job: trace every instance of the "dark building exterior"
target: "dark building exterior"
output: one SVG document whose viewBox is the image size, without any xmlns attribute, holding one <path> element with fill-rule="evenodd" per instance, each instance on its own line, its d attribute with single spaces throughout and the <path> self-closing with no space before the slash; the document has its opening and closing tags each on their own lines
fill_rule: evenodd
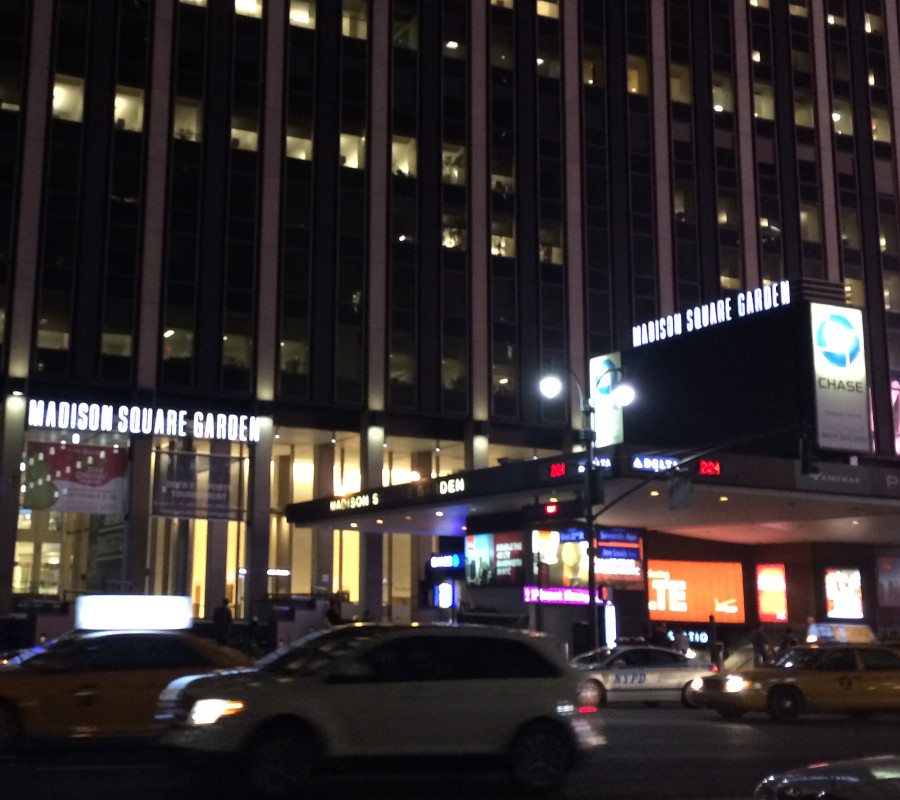
<svg viewBox="0 0 900 800">
<path fill-rule="evenodd" d="M 25 595 L 66 598 L 92 590 L 190 594 L 201 617 L 229 596 L 244 617 L 269 595 L 345 592 L 359 610 L 406 620 L 425 612 L 419 587 L 438 529 L 392 530 L 376 517 L 339 529 L 322 519 L 303 527 L 284 516 L 289 504 L 576 450 L 582 410 L 574 385 L 564 400 L 544 401 L 535 388 L 543 373 L 572 371 L 585 387 L 589 357 L 634 349 L 636 326 L 787 281 L 796 298 L 863 309 L 870 420 L 868 449 L 819 448 L 812 456 L 841 467 L 897 468 L 900 379 L 900 147 L 900 30 L 893 0 L 7 0 L 0 6 L 0 303 L 4 389 L 0 475 L 0 615 Z M 860 535 L 849 510 L 784 517 L 783 496 L 762 487 L 754 523 L 780 533 L 766 538 L 729 509 L 689 524 L 636 507 L 614 523 L 644 530 L 657 558 L 703 560 L 704 540 L 716 539 L 716 559 L 789 561 L 788 588 L 802 617 L 820 615 L 818 568 L 865 564 L 866 619 L 896 625 L 899 599 L 874 598 L 878 571 L 900 570 L 900 512 L 889 493 L 854 493 L 879 505 Z M 816 545 L 841 551 L 833 565 Z"/>
</svg>

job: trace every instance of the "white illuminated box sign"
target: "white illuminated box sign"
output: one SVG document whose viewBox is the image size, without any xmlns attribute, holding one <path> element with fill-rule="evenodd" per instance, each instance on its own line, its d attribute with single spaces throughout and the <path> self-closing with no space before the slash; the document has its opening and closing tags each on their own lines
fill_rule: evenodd
<svg viewBox="0 0 900 800">
<path fill-rule="evenodd" d="M 186 596 L 152 595 L 86 595 L 75 598 L 75 628 L 81 630 L 180 630 L 192 627 L 193 619 L 191 598 Z"/>
</svg>

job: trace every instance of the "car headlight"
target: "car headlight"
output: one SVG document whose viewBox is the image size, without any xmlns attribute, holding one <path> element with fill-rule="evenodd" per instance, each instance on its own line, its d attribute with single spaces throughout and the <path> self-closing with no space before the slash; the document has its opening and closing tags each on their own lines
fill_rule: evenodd
<svg viewBox="0 0 900 800">
<path fill-rule="evenodd" d="M 724 685 L 724 691 L 727 693 L 734 693 L 742 691 L 752 685 L 751 682 L 738 675 L 731 675 L 726 678 Z"/>
<path fill-rule="evenodd" d="M 703 688 L 703 677 L 697 677 L 691 681 L 690 686 L 691 690 L 696 691 L 701 691 Z"/>
<path fill-rule="evenodd" d="M 195 702 L 190 713 L 190 722 L 194 725 L 204 725 L 213 724 L 221 718 L 239 713 L 244 707 L 243 702 L 220 699 L 203 699 Z"/>
</svg>

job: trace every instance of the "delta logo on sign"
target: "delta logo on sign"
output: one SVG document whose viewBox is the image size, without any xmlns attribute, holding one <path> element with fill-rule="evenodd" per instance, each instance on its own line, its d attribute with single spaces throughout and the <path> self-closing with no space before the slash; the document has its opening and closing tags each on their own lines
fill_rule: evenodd
<svg viewBox="0 0 900 800">
<path fill-rule="evenodd" d="M 870 452 L 871 439 L 864 337 L 863 317 L 861 309 L 811 303 L 810 308 L 815 387 L 817 442 L 820 448 L 857 452 Z"/>
</svg>

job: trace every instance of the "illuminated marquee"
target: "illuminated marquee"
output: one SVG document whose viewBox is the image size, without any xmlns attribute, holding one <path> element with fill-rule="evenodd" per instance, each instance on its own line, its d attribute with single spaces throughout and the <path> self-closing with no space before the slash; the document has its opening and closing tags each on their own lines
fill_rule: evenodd
<svg viewBox="0 0 900 800">
<path fill-rule="evenodd" d="M 107 432 L 135 435 L 149 435 L 237 442 L 259 442 L 261 430 L 261 418 L 256 416 L 196 411 L 190 414 L 185 410 L 136 406 L 30 399 L 28 406 L 28 427 L 33 428 L 48 428 L 92 433 Z"/>
<path fill-rule="evenodd" d="M 740 563 L 677 561 L 649 559 L 647 563 L 647 574 L 649 615 L 651 620 L 691 622 L 707 622 L 710 616 L 715 616 L 716 621 L 741 624 L 745 621 L 742 565 Z"/>
<path fill-rule="evenodd" d="M 654 342 L 672 338 L 688 333 L 725 323 L 761 312 L 788 305 L 791 301 L 790 283 L 785 280 L 758 288 L 741 292 L 734 298 L 730 297 L 722 298 L 689 309 L 683 314 L 679 312 L 632 327 L 632 344 L 634 348 Z"/>
</svg>

